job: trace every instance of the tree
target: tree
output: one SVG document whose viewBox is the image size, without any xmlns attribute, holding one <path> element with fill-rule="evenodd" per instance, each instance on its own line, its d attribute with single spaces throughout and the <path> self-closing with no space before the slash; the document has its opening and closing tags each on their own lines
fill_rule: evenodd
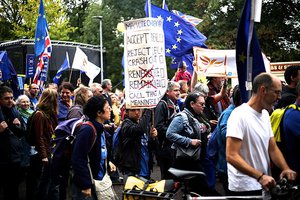
<svg viewBox="0 0 300 200">
<path fill-rule="evenodd" d="M 75 0 L 77 1 L 71 0 L 62 0 L 63 2 L 63 4 L 66 9 L 66 13 L 69 20 L 70 25 L 75 28 L 75 30 L 69 34 L 70 39 L 71 41 L 82 42 L 83 40 L 82 35 L 83 37 L 84 32 L 83 31 L 83 23 L 86 18 L 87 18 L 88 10 L 89 6 L 94 3 L 98 1 L 94 0 Z"/>
<path fill-rule="evenodd" d="M 70 26 L 64 9 L 59 1 L 44 1 L 44 7 L 47 21 L 50 33 L 49 34 L 51 39 L 56 40 L 69 40 L 68 34 L 74 31 L 74 28 Z M 22 20 L 20 21 L 16 20 L 12 22 L 14 35 L 18 38 L 34 38 L 39 6 L 39 1 L 33 0 L 27 0 L 27 4 L 19 4 L 19 15 Z"/>
<path fill-rule="evenodd" d="M 18 14 L 19 6 L 25 3 L 24 1 L 18 0 L 8 0 L 6 1 L 0 1 L 0 28 L 1 26 L 0 33 L 0 41 L 3 41 L 16 38 L 13 29 L 13 23 L 19 23 L 20 25 L 22 17 Z"/>
<path fill-rule="evenodd" d="M 300 26 L 300 1 L 294 0 L 272 0 L 264 2 L 262 12 L 262 18 L 261 23 L 257 24 L 258 36 L 260 39 L 260 43 L 263 50 L 266 54 L 271 57 L 271 62 L 290 61 L 295 61 L 299 60 L 300 38 L 299 30 Z"/>
<path fill-rule="evenodd" d="M 122 80 L 122 61 L 123 49 L 121 45 L 123 41 L 123 35 L 119 34 L 116 29 L 117 25 L 120 20 L 120 16 L 119 16 L 112 12 L 110 7 L 97 4 L 91 4 L 87 11 L 88 15 L 83 23 L 83 27 L 82 32 L 83 30 L 82 42 L 98 45 L 100 44 L 99 37 L 99 20 L 92 17 L 95 16 L 103 16 L 102 22 L 103 22 L 102 31 L 103 29 L 103 45 L 105 54 L 104 67 L 104 77 L 111 79 L 114 85 L 119 83 L 120 80 Z"/>
</svg>

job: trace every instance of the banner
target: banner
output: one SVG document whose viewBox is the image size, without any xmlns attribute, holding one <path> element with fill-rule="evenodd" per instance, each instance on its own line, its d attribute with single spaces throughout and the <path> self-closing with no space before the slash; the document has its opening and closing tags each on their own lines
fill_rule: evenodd
<svg viewBox="0 0 300 200">
<path fill-rule="evenodd" d="M 196 70 L 198 74 L 198 75 L 210 77 L 220 77 L 237 78 L 236 56 L 236 51 L 234 50 L 218 50 L 206 49 L 198 47 L 194 47 L 194 52 L 196 64 Z M 264 54 L 262 54 L 267 73 L 268 72 L 270 71 L 270 63 Z"/>
<path fill-rule="evenodd" d="M 26 78 L 33 78 L 35 74 L 35 55 L 33 54 L 26 54 Z"/>
<path fill-rule="evenodd" d="M 167 74 L 165 56 L 165 48 L 163 26 L 163 20 L 152 18 L 144 18 L 125 22 L 124 45 L 125 43 L 124 52 L 124 64 L 125 86 L 126 108 L 151 108 L 155 107 L 166 92 L 168 80 L 167 79 Z"/>
</svg>

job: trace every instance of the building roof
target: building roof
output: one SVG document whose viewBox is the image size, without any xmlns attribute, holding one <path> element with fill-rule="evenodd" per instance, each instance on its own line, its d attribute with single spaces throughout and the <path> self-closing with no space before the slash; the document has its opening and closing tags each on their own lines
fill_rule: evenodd
<svg viewBox="0 0 300 200">
<path fill-rule="evenodd" d="M 100 51 L 100 49 L 99 45 L 93 45 L 82 43 L 75 42 L 63 41 L 55 40 L 51 40 L 51 44 L 54 46 L 61 46 L 74 47 L 78 46 L 78 47 L 92 50 L 99 51 Z M 10 41 L 4 42 L 0 42 L 0 48 L 3 47 L 7 47 L 17 45 L 34 45 L 34 40 L 32 39 L 19 39 L 17 40 Z M 105 50 L 106 49 L 102 50 L 105 51 Z"/>
</svg>

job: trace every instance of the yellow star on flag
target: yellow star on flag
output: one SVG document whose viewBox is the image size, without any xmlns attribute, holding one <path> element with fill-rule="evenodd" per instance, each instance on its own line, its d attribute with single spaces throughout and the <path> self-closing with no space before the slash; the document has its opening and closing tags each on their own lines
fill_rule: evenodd
<svg viewBox="0 0 300 200">
<path fill-rule="evenodd" d="M 239 61 L 243 63 L 245 63 L 246 57 L 244 54 L 244 53 L 243 51 L 241 55 L 239 55 Z"/>
</svg>

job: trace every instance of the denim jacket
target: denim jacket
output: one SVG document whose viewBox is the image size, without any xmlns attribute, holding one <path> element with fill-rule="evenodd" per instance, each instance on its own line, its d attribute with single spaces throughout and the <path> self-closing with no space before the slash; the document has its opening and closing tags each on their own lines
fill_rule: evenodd
<svg viewBox="0 0 300 200">
<path fill-rule="evenodd" d="M 191 118 L 197 131 L 197 139 L 201 139 L 201 127 L 203 126 L 194 116 L 190 111 L 185 108 L 183 113 L 181 112 L 175 116 L 168 128 L 166 134 L 167 139 L 173 143 L 172 148 L 176 148 L 176 146 L 180 146 L 187 147 L 190 145 L 192 139 L 194 139 L 192 135 L 194 135 L 194 133 L 193 129 L 188 120 L 187 113 Z M 188 133 L 192 137 L 187 136 Z M 181 134 L 184 133 L 186 134 Z"/>
</svg>

